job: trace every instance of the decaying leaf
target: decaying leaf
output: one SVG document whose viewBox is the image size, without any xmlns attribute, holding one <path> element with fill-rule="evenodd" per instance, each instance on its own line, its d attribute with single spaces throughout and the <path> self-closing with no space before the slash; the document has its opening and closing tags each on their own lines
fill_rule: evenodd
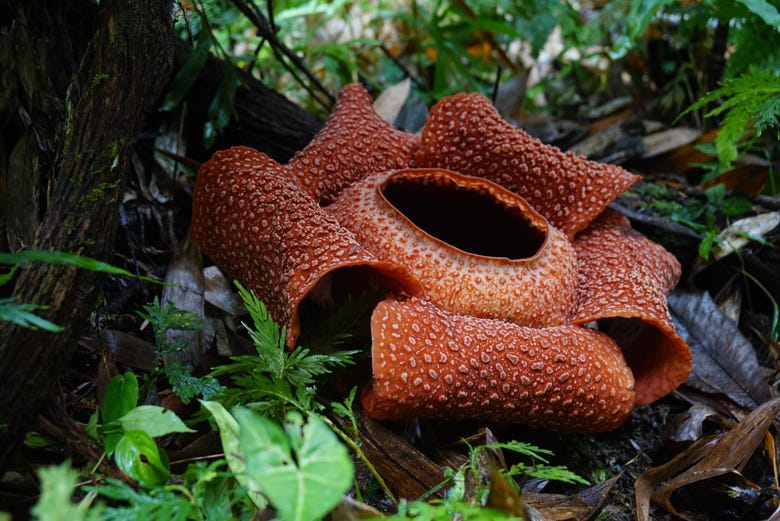
<svg viewBox="0 0 780 521">
<path fill-rule="evenodd" d="M 712 420 L 716 421 L 721 418 L 716 411 L 706 405 L 702 404 L 696 403 L 685 412 L 671 417 L 663 427 L 665 441 L 669 441 L 675 444 L 681 444 L 694 442 L 700 439 L 703 434 L 703 423 L 708 420 Z"/>
<path fill-rule="evenodd" d="M 609 492 L 622 475 L 622 473 L 616 475 L 611 478 L 586 489 L 574 495 L 549 494 L 541 493 L 524 493 L 523 496 L 526 502 L 527 511 L 531 520 L 558 521 L 565 521 L 569 520 L 582 521 L 589 519 L 601 508 Z"/>
<path fill-rule="evenodd" d="M 473 504 L 478 504 L 483 490 L 488 489 L 487 501 L 484 506 L 488 508 L 496 509 L 511 515 L 520 517 L 524 519 L 528 517 L 523 499 L 518 490 L 500 470 L 507 468 L 501 449 L 482 447 L 477 452 L 475 472 L 467 472 L 465 481 L 464 500 Z M 484 435 L 483 445 L 490 445 L 498 442 L 489 428 L 479 433 Z"/>
<path fill-rule="evenodd" d="M 217 267 L 212 265 L 203 269 L 203 277 L 205 285 L 205 299 L 207 303 L 217 308 L 231 316 L 245 315 L 246 311 L 243 306 L 241 300 L 233 290 L 231 282 L 228 279 Z"/>
<path fill-rule="evenodd" d="M 645 159 L 658 156 L 676 149 L 693 142 L 701 136 L 701 132 L 695 129 L 684 127 L 674 127 L 650 134 L 646 135 L 643 139 L 644 151 L 642 157 Z"/>
<path fill-rule="evenodd" d="M 356 410 L 355 414 L 357 418 L 362 451 L 395 496 L 405 498 L 416 498 L 439 486 L 444 480 L 444 473 L 442 468 L 407 442 L 377 421 L 369 417 L 361 410 Z M 331 419 L 345 428 L 350 428 L 345 417 L 333 416 Z M 442 490 L 431 497 L 442 497 Z"/>
<path fill-rule="evenodd" d="M 200 252 L 189 232 L 169 265 L 165 280 L 166 285 L 162 293 L 161 301 L 165 306 L 169 301 L 178 309 L 194 312 L 199 317 L 204 316 L 204 282 L 202 272 L 202 260 Z M 181 349 L 167 355 L 165 359 L 166 365 L 174 360 L 189 368 L 198 365 L 205 350 L 202 330 L 167 330 L 166 335 L 166 341 L 169 346 L 183 346 Z"/>
<path fill-rule="evenodd" d="M 382 513 L 375 508 L 371 506 L 345 495 L 334 509 L 330 513 L 330 517 L 331 521 L 356 521 L 362 519 L 377 519 L 382 517 Z"/>
<path fill-rule="evenodd" d="M 153 370 L 155 357 L 155 348 L 153 344 L 129 333 L 112 329 L 104 329 L 99 332 L 99 342 L 105 346 L 113 360 L 127 366 L 149 372 Z"/>
<path fill-rule="evenodd" d="M 776 211 L 769 213 L 761 214 L 741 219 L 733 223 L 719 233 L 711 252 L 714 260 L 718 260 L 742 248 L 752 240 L 763 239 L 765 235 L 775 229 L 780 223 L 780 212 Z"/>
<path fill-rule="evenodd" d="M 775 418 L 780 411 L 780 399 L 774 399 L 765 403 L 754 410 L 732 429 L 720 435 L 704 437 L 698 440 L 687 449 L 665 464 L 650 470 L 638 478 L 635 484 L 638 521 L 646 521 L 650 519 L 650 503 L 651 499 L 673 514 L 686 519 L 692 519 L 676 509 L 671 500 L 672 493 L 680 489 L 710 479 L 726 475 L 738 481 L 743 488 L 758 488 L 742 477 L 741 472 L 747 462 L 766 435 Z"/>
<path fill-rule="evenodd" d="M 409 95 L 411 83 L 408 77 L 400 82 L 388 88 L 377 97 L 373 104 L 374 109 L 379 116 L 393 125 Z"/>
<path fill-rule="evenodd" d="M 741 333 L 736 325 L 725 316 L 706 292 L 694 293 L 676 291 L 670 295 L 668 301 L 678 333 L 690 346 L 693 357 L 692 371 L 685 384 L 706 393 L 717 393 L 724 394 L 743 408 L 751 409 L 769 399 L 771 394 L 759 366 L 753 346 Z"/>
</svg>

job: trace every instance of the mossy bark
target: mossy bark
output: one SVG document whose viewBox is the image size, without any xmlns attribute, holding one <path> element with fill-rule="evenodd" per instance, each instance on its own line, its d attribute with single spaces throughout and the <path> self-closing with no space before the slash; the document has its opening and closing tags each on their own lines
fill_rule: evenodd
<svg viewBox="0 0 780 521">
<path fill-rule="evenodd" d="M 129 155 L 139 130 L 153 109 L 170 74 L 173 57 L 172 8 L 171 0 L 102 0 L 99 8 L 86 1 L 21 0 L 0 2 L 0 9 L 11 14 L 10 32 L 2 38 L 0 55 L 15 54 L 15 71 L 3 73 L 3 86 L 11 89 L 2 108 L 4 165 L 6 201 L 16 195 L 8 190 L 17 172 L 10 170 L 7 160 L 16 117 L 23 108 L 30 119 L 16 123 L 17 139 L 27 131 L 34 132 L 39 146 L 36 159 L 40 159 L 42 184 L 33 183 L 34 195 L 44 194 L 43 217 L 31 246 L 38 249 L 66 251 L 105 260 L 109 258 L 116 228 L 117 207 L 129 165 Z M 7 322 L 0 324 L 0 468 L 48 397 L 63 365 L 67 362 L 99 295 L 103 275 L 66 266 L 35 265 L 22 270 L 13 292 L 22 301 L 49 305 L 44 317 L 65 328 L 60 334 L 24 329 Z M 88 34 L 81 48 L 78 35 Z M 59 64 L 47 72 L 46 63 Z M 67 74 L 70 62 L 76 74 Z"/>
</svg>

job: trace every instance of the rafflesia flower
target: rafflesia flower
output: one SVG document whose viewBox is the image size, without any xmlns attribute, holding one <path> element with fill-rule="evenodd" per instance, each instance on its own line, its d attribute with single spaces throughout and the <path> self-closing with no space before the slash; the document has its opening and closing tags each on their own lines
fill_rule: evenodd
<svg viewBox="0 0 780 521">
<path fill-rule="evenodd" d="M 636 405 L 648 404 L 675 389 L 686 378 L 690 368 L 690 351 L 673 329 L 665 298 L 679 278 L 680 266 L 671 254 L 633 230 L 625 218 L 606 207 L 638 177 L 618 167 L 595 163 L 548 146 L 503 121 L 485 97 L 463 93 L 440 101 L 433 109 L 420 138 L 397 130 L 377 116 L 364 89 L 358 84 L 343 88 L 331 118 L 310 144 L 285 166 L 250 148 L 238 147 L 216 153 L 199 171 L 194 195 L 193 230 L 198 244 L 218 266 L 256 292 L 276 320 L 287 326 L 287 342 L 292 347 L 301 331 L 298 308 L 307 297 L 325 303 L 336 293 L 377 281 L 386 293 L 371 316 L 373 381 L 363 389 L 362 407 L 379 420 L 430 417 L 516 422 L 549 429 L 585 432 L 610 430 L 624 421 Z"/>
</svg>

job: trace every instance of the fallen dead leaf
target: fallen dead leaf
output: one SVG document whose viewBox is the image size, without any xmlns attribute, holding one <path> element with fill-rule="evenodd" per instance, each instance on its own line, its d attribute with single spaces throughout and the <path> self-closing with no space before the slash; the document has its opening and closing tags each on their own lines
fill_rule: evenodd
<svg viewBox="0 0 780 521">
<path fill-rule="evenodd" d="M 663 427 L 664 434 L 663 439 L 677 445 L 688 444 L 699 440 L 703 435 L 703 423 L 708 420 L 723 424 L 723 419 L 716 411 L 706 405 L 697 403 L 689 408 L 686 412 L 672 416 Z"/>
<path fill-rule="evenodd" d="M 236 293 L 231 288 L 231 283 L 225 275 L 215 266 L 209 266 L 203 270 L 203 275 L 205 287 L 205 299 L 207 303 L 223 311 L 231 316 L 237 316 L 247 314 L 240 299 Z"/>
<path fill-rule="evenodd" d="M 547 521 L 566 521 L 570 520 L 583 521 L 591 518 L 601 508 L 609 492 L 623 474 L 618 474 L 613 477 L 573 495 L 534 493 L 526 493 L 522 495 L 526 503 L 526 507 L 532 519 L 541 519 Z"/>
<path fill-rule="evenodd" d="M 409 95 L 411 83 L 408 77 L 383 91 L 376 99 L 373 104 L 374 109 L 379 116 L 390 124 L 394 124 L 401 110 Z"/>
<path fill-rule="evenodd" d="M 188 231 L 183 242 L 180 246 L 168 267 L 165 280 L 166 284 L 162 292 L 160 301 L 163 308 L 169 301 L 176 308 L 192 312 L 201 317 L 205 316 L 204 289 L 201 253 Z M 203 330 L 168 330 L 165 335 L 167 345 L 172 346 L 184 346 L 165 356 L 165 363 L 169 364 L 174 360 L 191 369 L 199 364 L 205 349 Z"/>
<path fill-rule="evenodd" d="M 780 225 L 780 212 L 776 211 L 744 218 L 734 222 L 719 233 L 711 252 L 714 260 L 717 261 L 730 254 L 738 251 L 752 240 L 762 239 L 770 232 Z"/>
<path fill-rule="evenodd" d="M 747 160 L 752 160 L 755 162 L 736 165 L 734 168 L 700 185 L 704 188 L 717 184 L 722 183 L 730 190 L 735 190 L 742 193 L 757 195 L 761 193 L 769 177 L 769 165 L 760 158 L 752 158 L 748 157 Z M 744 157 L 739 159 L 744 161 Z"/>
<path fill-rule="evenodd" d="M 445 481 L 443 469 L 425 455 L 377 421 L 369 417 L 361 410 L 356 410 L 355 414 L 357 418 L 362 451 L 395 496 L 402 498 L 418 498 Z M 331 419 L 345 428 L 351 428 L 344 417 L 334 416 Z M 432 497 L 441 497 L 441 491 Z"/>
<path fill-rule="evenodd" d="M 643 138 L 644 150 L 642 157 L 645 159 L 652 158 L 671 151 L 693 142 L 701 136 L 701 132 L 695 129 L 684 127 L 676 127 L 657 132 L 647 135 Z"/>
<path fill-rule="evenodd" d="M 127 366 L 144 371 L 149 372 L 153 370 L 155 357 L 155 348 L 153 344 L 126 332 L 110 329 L 104 329 L 99 332 L 99 341 L 109 352 L 113 360 Z"/>
<path fill-rule="evenodd" d="M 635 484 L 638 521 L 648 521 L 650 517 L 650 500 L 662 506 L 669 512 L 684 519 L 694 519 L 684 513 L 677 510 L 671 501 L 672 494 L 681 488 L 707 480 L 726 475 L 736 479 L 743 487 L 756 488 L 740 474 L 745 465 L 767 434 L 769 428 L 780 411 L 780 398 L 764 403 L 754 410 L 732 429 L 720 435 L 704 437 L 698 440 L 687 449 L 665 464 L 650 470 L 638 478 Z"/>
<path fill-rule="evenodd" d="M 762 374 L 753 346 L 742 334 L 735 323 L 726 317 L 706 292 L 696 293 L 676 291 L 670 295 L 668 300 L 674 323 L 680 336 L 689 344 L 693 357 L 692 371 L 685 384 L 705 393 L 719 393 L 726 396 L 745 409 L 751 409 L 771 398 L 770 390 Z"/>
</svg>

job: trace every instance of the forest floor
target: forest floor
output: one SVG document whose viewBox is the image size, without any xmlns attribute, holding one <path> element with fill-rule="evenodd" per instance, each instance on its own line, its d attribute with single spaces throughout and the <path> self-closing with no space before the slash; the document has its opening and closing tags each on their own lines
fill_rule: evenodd
<svg viewBox="0 0 780 521">
<path fill-rule="evenodd" d="M 649 406 L 638 408 L 622 426 L 611 432 L 594 435 L 562 434 L 514 426 L 443 422 L 433 420 L 392 423 L 384 430 L 359 414 L 357 418 L 375 439 L 391 448 L 372 463 L 379 469 L 403 466 L 426 468 L 417 458 L 405 461 L 398 455 L 413 446 L 432 468 L 442 469 L 464 460 L 464 455 L 446 457 L 446 449 L 460 439 L 483 435 L 486 427 L 497 441 L 521 440 L 551 451 L 550 465 L 563 465 L 592 484 L 568 484 L 528 477 L 518 480 L 532 519 L 637 519 L 637 500 L 651 502 L 652 519 L 673 519 L 660 505 L 666 498 L 688 519 L 767 519 L 779 510 L 771 422 L 754 412 L 774 411 L 780 351 L 771 334 L 780 298 L 778 213 L 780 199 L 759 195 L 770 165 L 754 157 L 717 181 L 726 183 L 724 192 L 698 184 L 697 164 L 707 159 L 694 147 L 701 137 L 690 129 L 664 126 L 642 118 L 629 105 L 587 125 L 551 119 L 518 122 L 532 132 L 563 148 L 575 150 L 597 160 L 610 159 L 645 177 L 613 206 L 629 217 L 636 228 L 664 246 L 682 262 L 684 272 L 671 309 L 678 323 L 690 331 L 687 339 L 694 352 L 692 378 L 677 392 Z M 137 314 L 160 293 L 161 287 L 139 280 L 111 276 L 106 286 L 102 305 L 93 317 L 92 332 L 84 337 L 60 381 L 61 404 L 44 414 L 37 430 L 55 441 L 56 451 L 27 444 L 20 454 L 35 466 L 59 461 L 64 456 L 85 458 L 61 442 L 74 434 L 75 424 L 53 419 L 60 413 L 85 424 L 101 400 L 109 378 L 130 368 L 142 374 L 155 368 L 155 339 L 148 322 Z M 113 263 L 138 273 L 163 279 L 173 271 L 185 277 L 202 269 L 198 252 L 182 248 L 191 212 L 191 181 L 161 191 L 152 175 L 141 175 L 127 188 Z M 197 434 L 174 435 L 164 441 L 172 460 L 187 461 L 221 452 L 215 436 L 202 430 Z M 20 507 L 35 500 L 34 484 L 22 476 L 15 482 L 3 482 L 5 502 Z M 219 339 L 205 343 L 200 375 L 237 352 Z M 194 406 L 183 404 L 161 377 L 153 400 L 188 418 Z M 221 287 L 207 297 L 207 308 L 213 315 L 217 300 L 230 301 L 232 289 Z M 395 469 L 384 476 L 391 490 L 404 489 L 404 469 Z M 727 231 L 738 231 L 731 239 L 750 237 L 730 253 L 724 246 Z M 750 202 L 740 215 L 726 215 L 736 197 Z M 390 506 L 379 492 L 365 500 L 383 511 Z M 221 321 L 235 325 L 245 317 L 223 312 Z M 365 471 L 359 465 L 357 482 L 369 486 Z M 688 462 L 653 471 L 678 457 Z M 434 484 L 441 482 L 441 473 L 421 481 Z M 701 248 L 709 236 L 713 248 Z M 175 306 L 187 308 L 189 303 L 173 301 Z M 637 489 L 638 478 L 650 479 Z"/>
</svg>

